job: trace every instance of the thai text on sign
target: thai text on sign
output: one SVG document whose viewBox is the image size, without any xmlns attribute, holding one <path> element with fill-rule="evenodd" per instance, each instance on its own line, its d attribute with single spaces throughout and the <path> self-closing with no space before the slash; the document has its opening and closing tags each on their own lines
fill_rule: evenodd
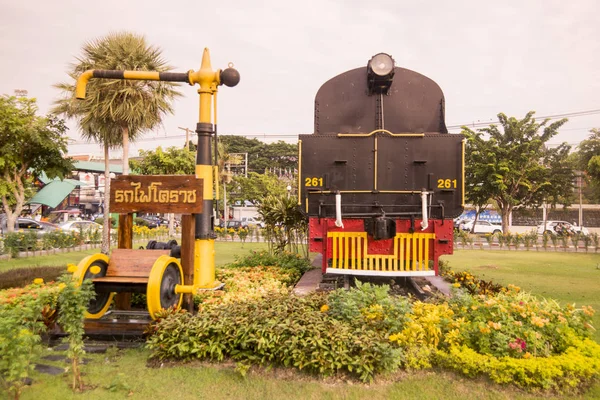
<svg viewBox="0 0 600 400">
<path fill-rule="evenodd" d="M 110 197 L 110 211 L 120 213 L 131 213 L 141 211 L 147 212 L 166 213 L 197 214 L 202 212 L 203 198 L 203 180 L 189 175 L 130 175 L 128 176 L 120 176 L 111 180 Z"/>
</svg>

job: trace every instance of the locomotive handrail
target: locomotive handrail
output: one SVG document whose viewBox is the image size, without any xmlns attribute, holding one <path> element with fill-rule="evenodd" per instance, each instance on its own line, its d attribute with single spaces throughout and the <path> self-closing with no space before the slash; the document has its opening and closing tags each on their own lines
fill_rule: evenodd
<svg viewBox="0 0 600 400">
<path fill-rule="evenodd" d="M 370 207 L 389 208 L 396 208 L 400 207 L 409 208 L 421 208 L 421 204 L 405 204 L 401 205 L 395 204 L 376 204 L 378 205 L 370 204 L 342 204 L 342 208 L 357 208 L 362 207 L 366 208 Z M 322 203 L 318 206 L 325 207 L 331 207 L 335 206 L 335 203 Z M 439 204 L 428 204 L 428 208 L 440 208 L 443 206 Z"/>
<path fill-rule="evenodd" d="M 422 192 L 421 190 L 403 191 L 397 191 L 375 190 L 348 190 L 346 191 L 342 190 L 338 192 L 342 194 L 347 193 L 353 194 L 360 193 L 369 193 L 400 194 L 421 194 Z M 325 190 L 326 191 L 320 190 L 308 190 L 307 193 L 310 194 L 333 194 L 339 191 Z"/>
<path fill-rule="evenodd" d="M 367 137 L 371 136 L 376 133 L 386 133 L 394 137 L 424 137 L 424 133 L 393 133 L 387 130 L 383 129 L 377 129 L 369 133 L 338 133 L 337 136 L 340 137 Z"/>
</svg>

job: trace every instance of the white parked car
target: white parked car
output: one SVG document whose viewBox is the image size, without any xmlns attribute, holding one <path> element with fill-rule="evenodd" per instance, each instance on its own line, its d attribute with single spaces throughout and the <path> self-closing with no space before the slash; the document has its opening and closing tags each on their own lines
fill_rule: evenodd
<svg viewBox="0 0 600 400">
<path fill-rule="evenodd" d="M 543 223 L 537 226 L 537 232 L 540 236 L 545 232 L 549 234 L 555 235 L 559 234 L 563 232 L 571 233 L 581 233 L 586 236 L 590 234 L 587 228 L 578 226 L 565 221 L 546 221 L 545 230 Z"/>
<path fill-rule="evenodd" d="M 475 227 L 472 233 L 479 234 L 490 234 L 503 233 L 501 225 L 494 224 L 488 221 L 476 221 L 472 220 L 468 222 L 461 225 L 461 229 L 465 231 L 471 232 L 473 228 L 473 224 L 475 223 Z"/>
<path fill-rule="evenodd" d="M 74 221 L 69 221 L 59 225 L 62 230 L 67 231 L 79 232 L 81 231 L 86 232 L 90 232 L 97 231 L 102 232 L 103 226 L 97 223 L 92 221 L 84 220 L 76 221 L 78 220 L 72 220 Z"/>
<path fill-rule="evenodd" d="M 241 223 L 242 227 L 257 226 L 264 228 L 265 225 L 264 222 L 255 217 L 242 217 L 241 219 Z"/>
</svg>

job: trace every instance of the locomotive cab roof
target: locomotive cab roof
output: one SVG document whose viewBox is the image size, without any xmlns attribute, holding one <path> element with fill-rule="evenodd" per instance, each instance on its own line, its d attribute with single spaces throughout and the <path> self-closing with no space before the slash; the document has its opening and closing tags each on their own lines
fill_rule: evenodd
<svg viewBox="0 0 600 400">
<path fill-rule="evenodd" d="M 392 57 L 384 53 L 379 53 L 370 60 L 367 66 L 350 70 L 331 79 L 322 85 L 315 98 L 314 134 L 339 133 L 367 133 L 383 127 L 387 130 L 397 133 L 409 132 L 416 133 L 448 133 L 445 122 L 444 96 L 438 84 L 428 77 L 411 70 L 395 66 L 391 67 L 385 57 Z M 376 70 L 380 65 L 382 70 Z"/>
</svg>

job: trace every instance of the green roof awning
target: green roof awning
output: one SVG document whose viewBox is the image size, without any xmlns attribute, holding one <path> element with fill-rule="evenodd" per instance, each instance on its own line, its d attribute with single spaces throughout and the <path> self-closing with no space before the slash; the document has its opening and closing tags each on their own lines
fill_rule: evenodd
<svg viewBox="0 0 600 400">
<path fill-rule="evenodd" d="M 74 170 L 80 171 L 97 172 L 105 172 L 105 165 L 104 161 L 100 162 L 90 161 L 74 161 Z M 123 168 L 121 164 L 109 164 L 109 171 L 115 173 L 122 174 Z"/>
<path fill-rule="evenodd" d="M 51 181 L 33 196 L 27 203 L 30 204 L 42 204 L 54 208 L 58 206 L 76 187 L 72 182 L 56 180 L 55 181 Z"/>
<path fill-rule="evenodd" d="M 45 172 L 42 172 L 38 177 L 39 180 L 45 185 L 46 185 L 51 182 L 56 181 L 60 181 L 60 178 L 57 177 L 53 179 L 48 178 Z M 72 185 L 77 186 L 81 186 L 83 187 L 92 185 L 93 184 L 73 179 L 66 178 L 62 180 L 62 181 L 71 183 Z"/>
</svg>

